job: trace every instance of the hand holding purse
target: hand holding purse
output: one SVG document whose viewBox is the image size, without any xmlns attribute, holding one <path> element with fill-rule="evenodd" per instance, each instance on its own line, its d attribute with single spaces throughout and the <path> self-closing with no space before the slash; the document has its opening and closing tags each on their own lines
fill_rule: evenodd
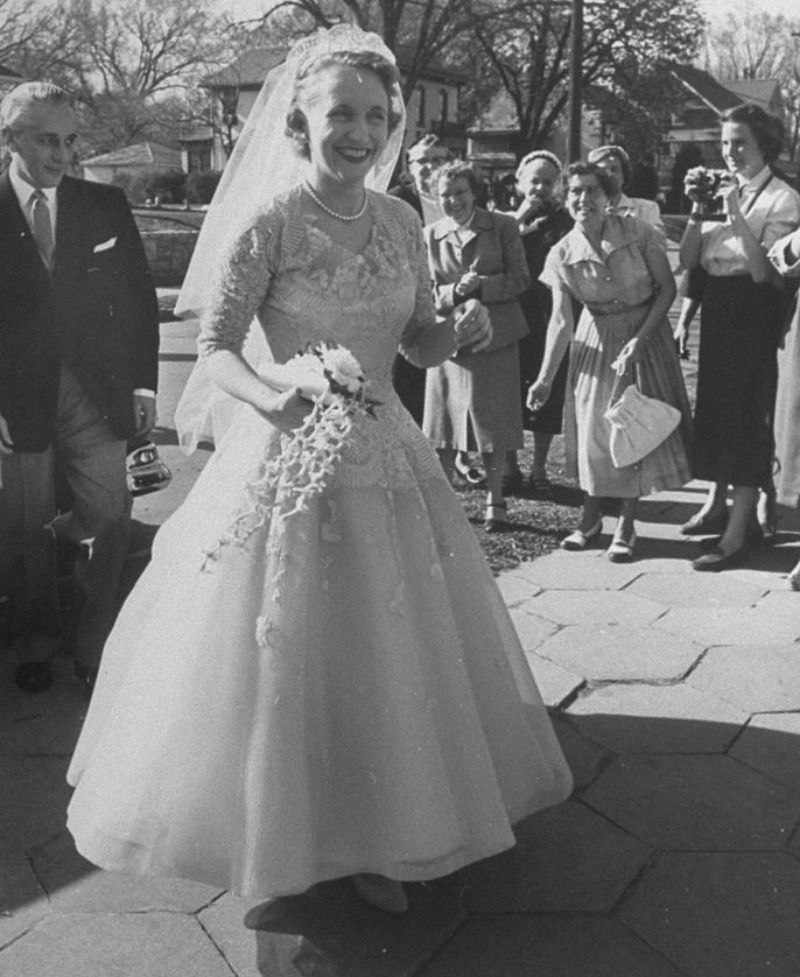
<svg viewBox="0 0 800 977">
<path fill-rule="evenodd" d="M 635 380 L 628 383 L 620 395 L 619 391 L 625 377 L 625 372 L 619 373 L 604 415 L 611 425 L 610 442 L 610 452 L 614 466 L 620 468 L 636 464 L 658 447 L 679 425 L 682 415 L 678 409 L 666 403 L 642 394 Z"/>
</svg>

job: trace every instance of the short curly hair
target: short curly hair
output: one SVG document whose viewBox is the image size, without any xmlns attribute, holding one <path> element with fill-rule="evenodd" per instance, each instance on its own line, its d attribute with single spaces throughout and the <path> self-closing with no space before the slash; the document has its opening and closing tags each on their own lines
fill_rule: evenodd
<svg viewBox="0 0 800 977">
<path fill-rule="evenodd" d="M 748 103 L 736 107 L 725 112 L 722 117 L 723 122 L 744 124 L 748 126 L 766 163 L 772 163 L 777 160 L 783 148 L 785 141 L 785 127 L 779 118 L 767 112 L 758 105 Z"/>
<path fill-rule="evenodd" d="M 579 161 L 571 164 L 567 167 L 566 174 L 567 181 L 574 176 L 595 176 L 601 189 L 606 196 L 611 197 L 614 191 L 613 183 L 607 172 L 596 161 Z"/>
<path fill-rule="evenodd" d="M 479 169 L 475 164 L 462 160 L 452 160 L 439 167 L 434 174 L 434 184 L 437 194 L 441 185 L 444 181 L 460 178 L 466 179 L 474 196 L 480 196 L 483 189 L 483 180 Z"/>
<path fill-rule="evenodd" d="M 376 74 L 386 90 L 389 106 L 388 131 L 392 132 L 400 123 L 402 116 L 400 109 L 393 103 L 393 90 L 399 80 L 399 74 L 397 68 L 378 54 L 367 51 L 344 51 L 332 53 L 312 64 L 307 72 L 298 78 L 287 115 L 285 132 L 293 141 L 297 153 L 304 159 L 310 159 L 310 152 L 307 140 L 306 121 L 301 105 L 303 99 L 315 75 L 325 68 L 335 65 L 342 65 L 359 69 L 370 70 Z"/>
</svg>

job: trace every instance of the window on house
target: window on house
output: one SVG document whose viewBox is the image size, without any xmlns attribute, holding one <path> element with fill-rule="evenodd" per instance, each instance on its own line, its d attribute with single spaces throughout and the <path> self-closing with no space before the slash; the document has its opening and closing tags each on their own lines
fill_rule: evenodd
<svg viewBox="0 0 800 977">
<path fill-rule="evenodd" d="M 449 91 L 445 88 L 440 89 L 441 109 L 440 117 L 443 124 L 448 121 L 449 103 Z"/>
<path fill-rule="evenodd" d="M 211 169 L 211 152 L 210 148 L 202 147 L 194 147 L 187 150 L 187 167 L 189 173 L 200 172 L 205 172 Z"/>
<path fill-rule="evenodd" d="M 426 125 L 426 90 L 423 84 L 419 84 L 417 90 L 418 97 L 417 112 L 417 127 L 424 129 Z"/>
</svg>

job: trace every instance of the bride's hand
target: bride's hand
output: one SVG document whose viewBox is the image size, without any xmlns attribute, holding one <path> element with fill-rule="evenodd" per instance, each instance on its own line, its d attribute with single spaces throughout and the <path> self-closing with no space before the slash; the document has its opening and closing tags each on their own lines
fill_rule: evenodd
<svg viewBox="0 0 800 977">
<path fill-rule="evenodd" d="M 300 427 L 313 408 L 313 402 L 305 396 L 303 392 L 298 386 L 282 392 L 277 392 L 265 386 L 265 394 L 263 400 L 255 407 L 266 419 L 283 433 L 288 434 Z"/>
<path fill-rule="evenodd" d="M 477 300 L 470 299 L 457 309 L 454 327 L 455 336 L 458 349 L 469 348 L 470 352 L 479 352 L 488 347 L 492 339 L 492 329 L 488 311 L 484 305 Z"/>
</svg>

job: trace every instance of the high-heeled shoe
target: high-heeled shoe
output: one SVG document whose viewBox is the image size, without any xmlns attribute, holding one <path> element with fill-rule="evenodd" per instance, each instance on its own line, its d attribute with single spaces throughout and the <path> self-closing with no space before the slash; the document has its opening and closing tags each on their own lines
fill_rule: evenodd
<svg viewBox="0 0 800 977">
<path fill-rule="evenodd" d="M 487 533 L 496 533 L 501 532 L 506 528 L 507 524 L 506 516 L 507 508 L 506 503 L 487 503 L 486 506 L 484 522 L 484 528 Z"/>
<path fill-rule="evenodd" d="M 403 915 L 409 910 L 408 899 L 401 882 L 374 874 L 357 874 L 351 877 L 355 890 L 360 897 L 369 904 L 385 912 L 395 915 Z"/>
<path fill-rule="evenodd" d="M 581 551 L 585 549 L 592 540 L 599 536 L 602 531 L 603 525 L 603 521 L 601 516 L 591 528 L 585 532 L 577 528 L 560 542 L 560 547 L 568 551 Z"/>
</svg>

